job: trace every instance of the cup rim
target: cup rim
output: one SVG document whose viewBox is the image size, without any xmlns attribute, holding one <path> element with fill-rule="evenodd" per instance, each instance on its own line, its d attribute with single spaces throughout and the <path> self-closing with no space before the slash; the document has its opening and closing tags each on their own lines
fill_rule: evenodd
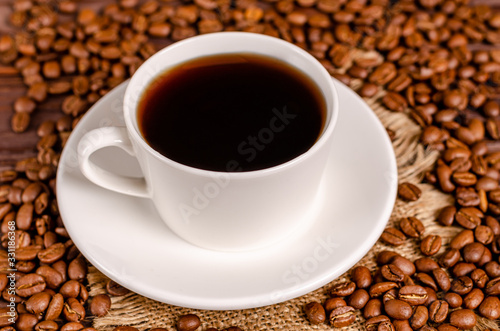
<svg viewBox="0 0 500 331">
<path fill-rule="evenodd" d="M 163 48 L 148 59 L 142 64 L 131 78 L 125 92 L 123 105 L 125 124 L 130 135 L 150 154 L 160 161 L 166 163 L 179 170 L 197 175 L 214 176 L 223 174 L 240 178 L 259 177 L 273 174 L 295 166 L 303 162 L 313 154 L 322 148 L 332 138 L 333 132 L 337 122 L 339 110 L 339 101 L 338 94 L 331 77 L 328 72 L 318 60 L 306 51 L 299 47 L 287 41 L 274 37 L 255 33 L 234 31 L 223 31 L 191 37 L 171 44 Z M 287 48 L 302 57 L 307 59 L 314 66 L 318 69 L 322 79 L 327 82 L 326 91 L 332 94 L 332 100 L 331 111 L 327 108 L 327 119 L 321 134 L 314 144 L 307 150 L 299 155 L 283 163 L 266 168 L 247 171 L 220 171 L 197 168 L 176 161 L 160 153 L 150 146 L 140 132 L 135 124 L 137 121 L 136 114 L 137 102 L 133 105 L 127 104 L 127 98 L 136 87 L 134 87 L 134 77 L 137 73 L 146 68 L 151 60 L 164 56 L 163 54 L 184 45 L 197 42 L 201 39 L 212 39 L 227 38 L 225 37 L 252 38 L 270 41 L 274 43 L 278 46 Z M 299 70 L 307 75 L 307 71 Z M 164 72 L 162 69 L 158 74 Z"/>
</svg>

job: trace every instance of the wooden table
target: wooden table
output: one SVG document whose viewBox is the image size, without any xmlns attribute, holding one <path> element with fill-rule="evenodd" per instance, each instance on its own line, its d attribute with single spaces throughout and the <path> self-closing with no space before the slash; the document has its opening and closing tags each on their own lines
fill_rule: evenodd
<svg viewBox="0 0 500 331">
<path fill-rule="evenodd" d="M 22 82 L 20 75 L 16 74 L 15 69 L 10 70 L 4 65 L 0 71 L 0 171 L 6 169 L 12 168 L 16 161 L 36 155 L 35 145 L 38 140 L 36 134 L 36 130 L 40 123 L 46 120 L 55 120 L 61 116 L 60 107 L 63 97 L 50 97 L 47 101 L 40 105 L 33 115 L 31 123 L 28 131 L 22 134 L 16 134 L 11 131 L 10 126 L 10 120 L 13 112 L 12 105 L 16 98 L 24 95 L 26 88 Z M 11 1 L 7 0 L 0 0 L 0 34 L 13 33 L 14 30 L 8 24 L 8 18 L 11 11 L 10 5 Z M 86 0 L 81 2 L 80 7 L 89 7 L 97 10 L 105 5 L 115 1 L 109 0 Z M 485 4 L 491 6 L 496 10 L 500 10 L 500 0 L 470 0 L 471 5 Z M 479 44 L 475 44 L 470 47 L 474 50 L 485 49 L 489 49 L 494 46 Z M 169 43 L 169 41 L 163 40 L 155 40 L 156 44 L 160 47 Z M 7 72 L 2 74 L 3 70 Z"/>
</svg>

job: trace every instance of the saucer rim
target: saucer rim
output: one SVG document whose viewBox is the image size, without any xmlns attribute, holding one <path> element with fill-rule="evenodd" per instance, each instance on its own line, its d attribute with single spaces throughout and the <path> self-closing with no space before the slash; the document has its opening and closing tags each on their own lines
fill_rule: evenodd
<svg viewBox="0 0 500 331">
<path fill-rule="evenodd" d="M 188 295 L 176 294 L 167 298 L 151 289 L 145 291 L 148 287 L 126 283 L 126 287 L 137 293 L 158 301 L 180 306 L 188 307 L 196 309 L 223 310 L 246 309 L 275 304 L 299 297 L 319 288 L 338 277 L 348 270 L 362 258 L 374 245 L 383 231 L 390 217 L 396 199 L 397 189 L 397 180 L 389 187 L 385 206 L 381 210 L 379 219 L 376 225 L 355 252 L 347 257 L 349 262 L 331 269 L 329 273 L 325 273 L 320 277 L 316 277 L 312 282 L 306 282 L 295 288 L 281 291 L 282 295 L 275 301 L 269 294 L 252 297 L 245 296 L 237 299 L 233 298 L 206 298 L 202 299 Z M 108 268 L 100 263 L 94 256 L 87 256 L 84 245 L 77 236 L 72 235 L 71 225 L 66 227 L 72 238 L 77 238 L 74 242 L 85 257 L 99 270 L 111 279 L 123 284 L 118 275 L 108 272 Z M 389 137 L 385 133 L 383 146 L 385 150 L 388 163 L 388 171 L 397 178 L 397 168 L 395 155 Z M 337 80 L 332 78 L 337 90 L 348 90 L 350 93 L 349 97 L 357 98 L 356 102 L 363 102 L 366 108 L 371 109 L 358 95 Z M 368 111 L 366 115 L 372 117 L 370 123 L 378 126 L 379 131 L 385 129 L 373 111 Z M 89 111 L 88 119 L 106 103 L 105 96 L 94 105 Z M 112 92 L 119 93 L 120 88 L 124 90 L 129 81 L 126 81 L 107 94 L 108 99 L 112 97 Z M 63 161 L 58 171 L 57 178 L 62 177 L 65 172 L 65 165 Z M 84 130 L 86 121 L 84 116 L 75 130 Z M 64 192 L 62 180 L 57 180 L 57 192 Z M 60 206 L 61 216 L 68 215 L 64 206 Z M 68 141 L 68 146 L 75 143 L 72 135 Z M 339 98 L 340 108 L 342 107 L 342 98 Z M 62 160 L 66 157 L 63 150 Z"/>
</svg>

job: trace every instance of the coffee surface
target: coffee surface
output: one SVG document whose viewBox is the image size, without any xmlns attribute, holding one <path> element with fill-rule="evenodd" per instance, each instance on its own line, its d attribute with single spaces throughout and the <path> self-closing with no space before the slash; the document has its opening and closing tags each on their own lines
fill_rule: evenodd
<svg viewBox="0 0 500 331">
<path fill-rule="evenodd" d="M 321 92 L 315 83 L 303 73 L 281 61 L 272 58 L 250 54 L 230 54 L 204 57 L 185 62 L 160 75 L 144 93 L 139 103 L 138 120 L 140 130 L 146 140 L 156 151 L 177 162 L 200 169 L 229 172 L 259 170 L 282 164 L 302 154 L 312 146 L 321 134 L 326 119 L 326 106 Z"/>
</svg>

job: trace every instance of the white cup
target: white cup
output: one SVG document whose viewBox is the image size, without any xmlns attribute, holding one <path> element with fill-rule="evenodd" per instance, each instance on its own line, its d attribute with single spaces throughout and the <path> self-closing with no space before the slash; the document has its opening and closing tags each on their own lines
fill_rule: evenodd
<svg viewBox="0 0 500 331">
<path fill-rule="evenodd" d="M 124 97 L 124 117 L 126 127 L 116 127 L 106 128 L 106 135 L 99 129 L 88 132 L 79 142 L 78 149 L 80 169 L 89 180 L 104 188 L 129 195 L 151 199 L 161 218 L 174 233 L 192 244 L 209 249 L 228 251 L 238 251 L 260 248 L 274 243 L 284 238 L 306 223 L 315 221 L 309 215 L 317 198 L 320 183 L 330 154 L 334 128 L 338 113 L 338 97 L 330 75 L 314 57 L 295 45 L 273 37 L 243 32 L 222 32 L 194 37 L 168 46 L 148 59 L 131 78 Z M 205 56 L 230 53 L 251 53 L 279 59 L 303 72 L 317 84 L 324 97 L 327 111 L 326 121 L 320 136 L 311 148 L 292 160 L 266 169 L 244 172 L 219 172 L 199 169 L 178 163 L 160 154 L 147 143 L 138 128 L 137 117 L 138 102 L 150 84 L 165 71 L 186 61 Z M 95 151 L 110 146 L 119 147 L 137 159 L 145 178 L 128 178 L 103 169 L 93 163 L 90 157 Z"/>
</svg>

